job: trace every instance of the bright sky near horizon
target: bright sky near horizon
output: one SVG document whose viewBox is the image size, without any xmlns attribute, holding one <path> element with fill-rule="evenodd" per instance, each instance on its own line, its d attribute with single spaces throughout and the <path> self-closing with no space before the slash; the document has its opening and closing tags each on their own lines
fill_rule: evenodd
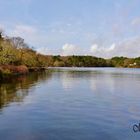
<svg viewBox="0 0 140 140">
<path fill-rule="evenodd" d="M 26 42 L 32 46 L 33 46 L 40 52 L 46 54 L 75 55 L 91 55 L 109 58 L 113 56 L 120 56 L 135 57 L 140 56 L 140 0 L 0 0 L 0 26 L 4 31 L 6 35 L 11 36 L 19 36 L 25 39 Z"/>
</svg>

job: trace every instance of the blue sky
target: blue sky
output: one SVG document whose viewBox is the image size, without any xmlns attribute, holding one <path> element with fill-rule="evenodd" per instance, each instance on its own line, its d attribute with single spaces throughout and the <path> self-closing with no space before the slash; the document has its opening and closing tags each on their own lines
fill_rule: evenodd
<svg viewBox="0 0 140 140">
<path fill-rule="evenodd" d="M 35 49 L 42 53 L 46 54 L 77 55 L 91 55 L 103 57 L 110 57 L 118 55 L 121 56 L 135 57 L 140 56 L 140 9 L 139 11 L 140 4 L 140 0 L 76 0 L 0 0 L 0 26 L 4 31 L 6 35 L 11 36 L 18 36 L 23 37 L 28 44 L 35 47 Z"/>
</svg>

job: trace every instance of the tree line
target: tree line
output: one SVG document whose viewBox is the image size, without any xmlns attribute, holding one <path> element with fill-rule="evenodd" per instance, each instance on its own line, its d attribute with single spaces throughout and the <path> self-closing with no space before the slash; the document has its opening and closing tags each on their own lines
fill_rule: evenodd
<svg viewBox="0 0 140 140">
<path fill-rule="evenodd" d="M 74 56 L 76 55 L 68 56 L 62 56 L 58 55 L 54 56 L 50 55 L 51 56 L 45 55 L 43 55 L 37 52 L 27 44 L 25 42 L 21 37 L 3 37 L 2 32 L 0 32 L 0 66 L 5 65 L 11 65 L 18 66 L 23 65 L 29 68 L 32 67 L 77 67 L 140 67 L 140 57 L 135 58 L 119 57 L 114 57 L 110 59 L 106 59 L 93 56 Z"/>
<path fill-rule="evenodd" d="M 24 39 L 23 39 L 19 37 L 4 37 L 2 36 L 2 32 L 0 32 L 0 65 L 14 65 L 18 66 L 20 65 L 24 65 L 28 67 L 45 67 L 47 64 L 46 56 L 38 53 L 32 48 L 31 48 L 25 43 Z"/>
<path fill-rule="evenodd" d="M 47 56 L 46 55 L 47 59 L 48 66 L 57 67 L 121 67 L 132 68 L 130 67 L 135 68 L 140 68 L 140 57 L 135 58 L 119 57 L 114 57 L 110 59 L 106 59 L 93 56 L 63 56 L 58 55 L 56 56 Z"/>
</svg>

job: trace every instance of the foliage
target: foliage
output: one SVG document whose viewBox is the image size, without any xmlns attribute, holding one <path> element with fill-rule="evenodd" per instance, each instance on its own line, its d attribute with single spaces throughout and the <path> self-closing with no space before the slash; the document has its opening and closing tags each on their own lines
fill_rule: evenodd
<svg viewBox="0 0 140 140">
<path fill-rule="evenodd" d="M 59 56 L 61 55 L 53 56 L 48 56 L 37 53 L 34 49 L 29 47 L 24 41 L 25 40 L 19 37 L 13 37 L 11 38 L 7 37 L 3 37 L 2 31 L 0 31 L 0 68 L 2 64 L 3 65 L 11 65 L 15 66 L 24 65 L 28 67 L 28 68 L 52 66 L 53 67 L 140 67 L 140 57 L 135 58 L 119 57 L 114 57 L 110 59 L 98 58 L 99 57 L 89 56 L 74 56 L 76 55 L 70 56 Z M 1 76 L 1 72 L 0 74 Z"/>
<path fill-rule="evenodd" d="M 0 33 L 0 65 L 24 65 L 28 67 L 45 67 L 47 64 L 46 57 L 43 55 L 39 54 L 34 50 L 27 45 L 22 38 L 18 37 L 11 37 L 13 38 L 5 37 L 4 39 Z"/>
<path fill-rule="evenodd" d="M 72 55 L 74 56 L 46 56 L 46 60 L 48 64 L 48 66 L 55 67 L 140 67 L 140 57 L 135 58 L 119 57 L 114 57 L 110 59 L 99 58 L 92 56 L 76 56 Z"/>
</svg>

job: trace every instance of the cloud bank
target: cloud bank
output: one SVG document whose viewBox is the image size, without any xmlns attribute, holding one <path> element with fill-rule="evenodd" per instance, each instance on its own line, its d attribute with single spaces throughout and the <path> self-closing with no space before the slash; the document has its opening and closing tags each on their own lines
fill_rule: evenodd
<svg viewBox="0 0 140 140">
<path fill-rule="evenodd" d="M 110 58 L 116 56 L 136 57 L 140 56 L 140 36 L 126 38 L 119 41 L 110 43 L 110 45 L 106 45 L 103 41 L 102 43 L 102 39 L 98 38 L 92 41 L 94 43 L 88 43 L 88 45 L 84 45 L 84 47 L 80 45 L 81 44 L 79 41 L 79 44 L 74 43 L 68 43 L 68 38 L 65 38 L 63 42 L 59 42 L 59 38 L 60 40 L 62 39 L 63 41 L 63 36 L 67 34 L 64 31 L 61 37 L 59 37 L 57 32 L 56 31 L 51 34 L 51 35 L 47 33 L 42 32 L 40 29 L 34 26 L 33 26 L 26 25 L 22 24 L 14 26 L 15 27 L 10 30 L 9 31 L 9 35 L 12 36 L 20 36 L 24 38 L 27 43 L 29 43 L 35 47 L 38 52 L 43 54 L 50 55 L 64 55 L 62 56 L 71 55 L 90 55 L 99 57 Z M 133 20 L 131 24 L 134 25 L 138 25 L 139 21 L 139 19 L 135 20 Z M 59 44 L 54 47 L 50 45 L 51 43 L 54 44 L 52 43 Z M 0 25 L 2 28 L 3 26 L 4 25 Z M 50 44 L 47 42 L 51 42 Z M 67 42 L 64 41 L 67 40 Z"/>
<path fill-rule="evenodd" d="M 88 47 L 88 46 L 85 48 L 75 46 L 77 45 L 71 44 L 64 44 L 62 47 L 61 51 L 62 53 L 60 54 L 65 55 L 90 55 L 99 57 L 110 58 L 116 56 L 134 57 L 139 57 L 140 55 L 140 37 L 133 37 L 135 38 L 130 38 L 118 43 L 113 43 L 109 46 L 101 46 L 98 44 L 96 44 L 96 43 Z"/>
<path fill-rule="evenodd" d="M 80 48 L 73 44 L 69 44 L 67 43 L 63 45 L 62 48 L 62 55 L 66 56 L 67 55 L 76 55 L 80 54 L 81 51 Z"/>
</svg>

